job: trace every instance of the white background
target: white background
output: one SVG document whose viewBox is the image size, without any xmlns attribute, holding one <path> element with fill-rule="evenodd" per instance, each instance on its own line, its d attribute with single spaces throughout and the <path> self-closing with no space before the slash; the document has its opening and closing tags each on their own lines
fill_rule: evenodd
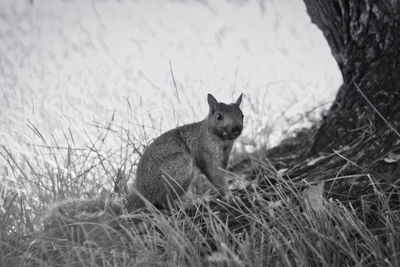
<svg viewBox="0 0 400 267">
<path fill-rule="evenodd" d="M 124 128 L 128 127 L 146 143 L 152 137 L 177 125 L 202 119 L 207 113 L 206 93 L 213 93 L 219 101 L 228 102 L 235 100 L 242 91 L 245 95 L 243 106 L 247 125 L 241 141 L 254 145 L 274 145 L 281 139 L 283 131 L 308 124 L 306 120 L 298 120 L 299 115 L 319 105 L 328 108 L 341 82 L 339 71 L 322 34 L 310 21 L 302 1 L 298 0 L 248 1 L 162 1 L 150 0 L 144 1 L 34 0 L 33 4 L 24 0 L 0 0 L 0 143 L 22 150 L 25 144 L 40 142 L 28 125 L 34 125 L 42 134 L 45 139 L 60 138 L 67 129 L 81 136 L 90 136 L 96 134 L 92 123 L 108 124 L 115 111 L 113 123 Z M 148 135 L 142 135 L 134 130 L 141 125 L 148 126 Z M 170 64 L 176 81 L 177 90 L 172 81 Z"/>
</svg>

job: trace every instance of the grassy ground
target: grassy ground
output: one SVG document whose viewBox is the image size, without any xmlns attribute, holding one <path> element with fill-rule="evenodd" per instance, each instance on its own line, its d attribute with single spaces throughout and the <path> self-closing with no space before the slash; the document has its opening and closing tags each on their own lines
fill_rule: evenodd
<svg viewBox="0 0 400 267">
<path fill-rule="evenodd" d="M 182 123 L 183 118 L 172 120 L 177 106 L 159 108 L 159 103 L 143 104 L 150 111 L 142 112 L 142 100 L 155 100 L 140 93 L 152 90 L 158 94 L 158 84 L 168 84 L 171 93 L 159 101 L 176 103 L 175 92 L 192 105 L 188 99 L 198 99 L 182 117 L 192 119 L 204 105 L 202 97 L 187 98 L 185 94 L 172 85 L 170 59 L 165 59 L 160 80 L 154 83 L 152 73 L 143 69 L 132 69 L 131 59 L 118 63 L 118 69 L 125 71 L 113 73 L 115 61 L 108 57 L 100 59 L 86 39 L 79 40 L 78 47 L 90 46 L 85 57 L 68 36 L 79 36 L 68 28 L 61 36 L 67 40 L 55 38 L 57 45 L 46 46 L 48 40 L 44 38 L 37 41 L 35 35 L 43 29 L 52 36 L 60 36 L 60 29 L 65 28 L 57 16 L 44 16 L 39 12 L 30 17 L 32 4 L 24 8 L 11 8 L 12 13 L 3 17 L 8 38 L 4 39 L 4 70 L 11 71 L 1 83 L 5 89 L 2 106 L 2 127 L 12 129 L 1 134 L 0 159 L 0 266 L 399 266 L 399 228 L 398 185 L 385 184 L 367 169 L 357 169 L 345 174 L 351 164 L 341 155 L 329 155 L 296 165 L 295 153 L 286 149 L 294 158 L 292 163 L 275 155 L 272 162 L 266 159 L 266 152 L 261 150 L 253 154 L 246 153 L 246 146 L 259 148 L 261 143 L 270 143 L 271 131 L 301 122 L 312 113 L 286 121 L 285 115 L 293 112 L 276 100 L 284 96 L 283 91 L 293 92 L 287 82 L 265 85 L 266 74 L 275 73 L 287 77 L 282 68 L 273 66 L 280 71 L 266 71 L 265 63 L 270 60 L 261 60 L 260 83 L 248 84 L 248 75 L 239 71 L 238 79 L 221 84 L 217 88 L 259 88 L 264 97 L 247 97 L 258 103 L 249 105 L 246 117 L 248 135 L 243 137 L 232 162 L 236 169 L 227 174 L 233 181 L 234 198 L 229 204 L 216 200 L 212 192 L 208 192 L 190 208 L 178 207 L 168 212 L 161 212 L 150 207 L 145 211 L 128 214 L 124 209 L 124 194 L 129 186 L 124 182 L 134 177 L 135 164 L 145 142 L 164 128 L 163 121 Z M 177 61 L 172 61 L 173 70 L 177 70 L 178 88 L 199 92 L 198 73 L 193 72 L 196 82 L 183 82 L 185 76 Z M 324 95 L 328 86 L 338 87 L 328 78 L 323 84 L 294 84 L 303 89 L 299 94 L 301 100 L 316 101 L 306 95 L 312 87 L 323 88 Z M 85 117 L 85 121 L 102 120 L 109 115 L 110 123 L 94 125 L 90 132 L 80 127 L 75 131 L 72 126 L 77 118 Z M 346 181 L 349 188 L 366 185 L 368 192 L 345 190 L 342 195 L 332 193 L 332 181 Z M 66 131 L 43 135 L 37 127 L 61 125 Z M 25 130 L 30 128 L 36 139 L 36 145 L 25 145 Z M 290 52 L 302 56 L 307 48 L 314 56 L 318 45 L 307 44 L 301 48 L 302 53 Z M 327 71 L 321 67 L 311 67 L 310 81 L 316 81 L 316 69 L 325 76 Z M 65 54 L 70 57 L 71 69 L 61 73 L 57 66 L 66 64 Z M 159 65 L 159 57 L 152 63 L 144 52 L 138 50 L 144 61 L 152 67 Z M 266 104 L 279 106 L 281 115 L 273 115 Z M 300 60 L 296 75 L 303 77 L 304 64 Z M 86 64 L 74 64 L 83 57 L 90 67 L 85 73 Z M 393 153 L 389 164 L 397 164 L 399 156 Z M 284 64 L 292 67 L 295 59 L 291 55 Z M 224 75 L 219 67 L 218 77 L 230 77 L 231 69 Z M 136 46 L 127 34 L 126 47 Z M 36 66 L 39 61 L 47 66 L 46 71 Z M 245 57 L 253 67 L 255 61 L 245 53 Z M 206 74 L 215 70 L 205 63 Z M 53 47 L 69 53 L 53 53 Z M 151 125 L 141 119 L 148 114 Z M 55 10 L 63 14 L 67 11 L 56 6 Z M 39 121 L 34 113 L 45 114 Z M 273 23 L 265 23 L 261 32 L 266 32 L 265 27 Z M 122 8 L 129 13 L 136 8 Z M 270 53 L 280 55 L 274 47 Z M 131 34 L 137 32 L 125 26 Z M 290 38 L 281 43 L 293 43 Z M 126 52 L 121 58 L 131 58 Z M 113 109 L 119 107 L 114 118 Z M 107 32 L 118 32 L 111 27 Z M 154 131 L 148 137 L 149 127 Z M 110 44 L 115 38 L 110 34 Z M 107 4 L 103 13 L 108 14 Z M 114 50 L 120 50 L 119 42 Z M 54 77 L 61 78 L 55 84 Z M 309 65 L 311 57 L 306 57 Z"/>
<path fill-rule="evenodd" d="M 289 179 L 288 175 L 304 167 L 293 166 L 288 169 L 275 169 L 281 163 L 276 156 L 272 162 L 254 154 L 232 155 L 237 171 L 227 174 L 233 181 L 234 198 L 228 203 L 215 199 L 212 192 L 208 192 L 190 208 L 178 207 L 170 211 L 159 211 L 151 207 L 146 210 L 128 214 L 124 209 L 123 195 L 126 190 L 125 178 L 133 176 L 135 154 L 141 153 L 129 134 L 121 135 L 120 148 L 107 148 L 107 136 L 113 134 L 113 126 L 107 125 L 100 133 L 99 137 L 81 148 L 73 147 L 73 137 L 66 134 L 67 146 L 63 147 L 53 143 L 37 148 L 37 157 L 29 158 L 14 154 L 5 147 L 1 147 L 0 155 L 7 164 L 7 172 L 3 178 L 7 181 L 0 191 L 1 206 L 0 213 L 0 266 L 400 266 L 400 241 L 399 186 L 383 184 L 372 175 L 365 171 L 348 175 L 344 171 L 348 162 L 337 161 L 334 168 L 329 163 L 333 156 L 329 155 L 317 161 L 309 161 L 303 166 L 320 166 L 320 174 L 298 175 L 301 179 Z M 361 184 L 360 179 L 370 190 L 357 198 L 341 198 L 329 191 L 334 186 L 328 181 L 345 180 L 354 185 Z M 122 185 L 117 191 L 119 195 L 114 190 L 114 185 Z M 316 182 L 321 178 L 327 182 Z"/>
</svg>

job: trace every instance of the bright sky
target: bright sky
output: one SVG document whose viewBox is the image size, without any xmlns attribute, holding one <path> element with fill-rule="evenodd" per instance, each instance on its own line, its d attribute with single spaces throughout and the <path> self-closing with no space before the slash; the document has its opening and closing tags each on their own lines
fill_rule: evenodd
<svg viewBox="0 0 400 267">
<path fill-rule="evenodd" d="M 31 132 L 26 124 L 31 122 L 46 135 L 57 135 L 70 126 L 77 130 L 90 128 L 89 124 L 95 121 L 106 124 L 116 110 L 116 121 L 123 126 L 128 122 L 155 126 L 157 133 L 178 125 L 202 119 L 207 113 L 206 93 L 211 92 L 221 101 L 227 102 L 235 100 L 242 91 L 246 95 L 243 107 L 247 122 L 244 134 L 254 138 L 272 127 L 272 136 L 268 143 L 275 144 L 281 138 L 280 133 L 288 127 L 297 115 L 323 103 L 332 101 L 341 82 L 339 71 L 322 34 L 310 21 L 302 1 L 298 0 L 220 1 L 185 1 L 141 0 L 137 1 L 53 0 L 34 0 L 31 6 L 30 1 L 1 0 L 0 7 L 0 135 L 6 144 L 15 139 L 21 140 Z M 171 65 L 178 91 L 174 86 L 170 67 Z"/>
</svg>

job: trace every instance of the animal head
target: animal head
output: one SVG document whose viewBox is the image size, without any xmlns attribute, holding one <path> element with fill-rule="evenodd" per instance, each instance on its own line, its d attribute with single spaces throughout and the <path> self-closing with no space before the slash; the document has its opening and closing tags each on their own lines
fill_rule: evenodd
<svg viewBox="0 0 400 267">
<path fill-rule="evenodd" d="M 243 114 L 240 108 L 240 106 L 242 99 L 242 93 L 238 98 L 235 103 L 228 104 L 222 103 L 217 101 L 213 95 L 209 94 L 208 93 L 209 114 L 207 118 L 207 124 L 210 131 L 217 136 L 223 140 L 233 140 L 237 138 L 241 133 L 243 128 Z"/>
</svg>

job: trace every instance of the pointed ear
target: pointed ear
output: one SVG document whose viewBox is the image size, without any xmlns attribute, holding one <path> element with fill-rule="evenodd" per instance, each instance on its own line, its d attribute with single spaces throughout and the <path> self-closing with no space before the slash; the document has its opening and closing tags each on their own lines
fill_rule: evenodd
<svg viewBox="0 0 400 267">
<path fill-rule="evenodd" d="M 240 105 L 242 101 L 243 92 L 236 101 L 235 104 L 239 106 L 240 106 Z"/>
<path fill-rule="evenodd" d="M 210 109 L 212 112 L 216 110 L 218 102 L 212 94 L 208 94 L 207 98 Z"/>
</svg>

